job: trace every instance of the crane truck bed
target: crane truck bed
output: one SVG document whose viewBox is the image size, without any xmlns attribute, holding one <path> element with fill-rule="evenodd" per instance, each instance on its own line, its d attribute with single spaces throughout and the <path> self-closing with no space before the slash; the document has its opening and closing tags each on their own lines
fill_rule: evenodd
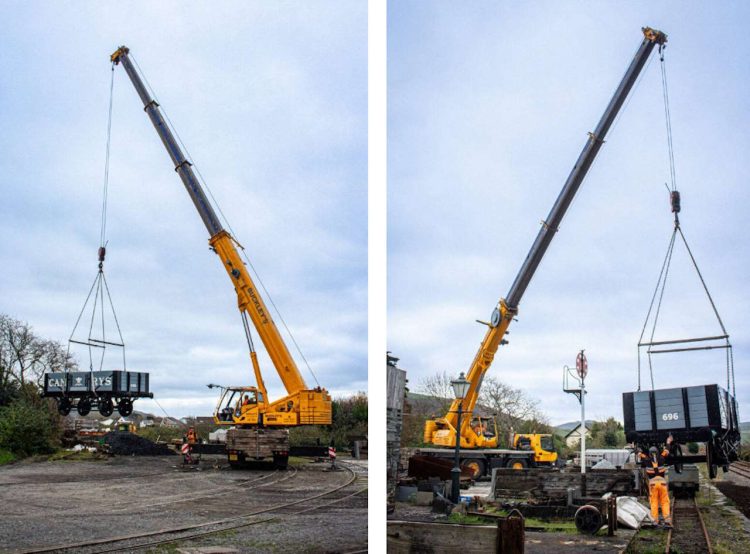
<svg viewBox="0 0 750 554">
<path fill-rule="evenodd" d="M 464 449 L 459 450 L 460 465 L 470 470 L 474 479 L 492 475 L 493 468 L 505 468 L 524 469 L 530 467 L 554 467 L 554 462 L 537 461 L 537 453 L 532 450 L 494 449 Z M 455 459 L 455 450 L 442 448 L 421 448 L 414 452 L 416 456 L 427 456 L 451 460 Z"/>
</svg>

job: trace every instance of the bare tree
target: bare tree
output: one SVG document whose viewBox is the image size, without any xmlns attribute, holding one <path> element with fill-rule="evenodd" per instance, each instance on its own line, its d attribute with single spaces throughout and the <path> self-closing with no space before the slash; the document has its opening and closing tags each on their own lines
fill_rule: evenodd
<svg viewBox="0 0 750 554">
<path fill-rule="evenodd" d="M 543 424 L 547 419 L 538 407 L 539 401 L 529 397 L 523 390 L 515 388 L 492 377 L 486 377 L 483 382 L 479 397 L 479 403 L 495 413 L 498 425 L 499 437 L 502 439 L 509 436 L 511 432 L 520 430 L 525 421 L 535 421 Z"/>
<path fill-rule="evenodd" d="M 40 384 L 46 371 L 58 371 L 75 369 L 77 365 L 75 361 L 61 344 L 55 341 L 41 339 L 34 334 L 31 326 L 27 323 L 16 320 L 6 315 L 0 315 L 0 386 L 4 389 L 14 384 L 22 386 L 28 383 Z"/>
<path fill-rule="evenodd" d="M 424 394 L 433 397 L 440 411 L 444 412 L 448 410 L 452 402 L 454 395 L 451 382 L 455 377 L 449 376 L 447 372 L 443 371 L 442 373 L 437 373 L 421 380 L 419 390 Z"/>
</svg>

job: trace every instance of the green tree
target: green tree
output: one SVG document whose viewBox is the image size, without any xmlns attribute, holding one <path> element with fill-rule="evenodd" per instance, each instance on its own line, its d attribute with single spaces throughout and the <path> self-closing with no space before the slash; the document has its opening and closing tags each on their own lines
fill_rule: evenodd
<svg viewBox="0 0 750 554">
<path fill-rule="evenodd" d="M 334 399 L 332 403 L 332 424 L 328 426 L 301 426 L 290 429 L 290 444 L 294 446 L 319 444 L 326 445 L 333 443 L 339 449 L 344 449 L 352 445 L 353 441 L 365 439 L 368 433 L 368 397 L 363 391 L 349 397 Z"/>
<path fill-rule="evenodd" d="M 591 438 L 587 440 L 587 448 L 621 448 L 625 446 L 626 442 L 623 426 L 614 417 L 610 417 L 604 422 L 593 422 L 590 430 Z"/>
<path fill-rule="evenodd" d="M 0 408 L 0 450 L 8 450 L 20 457 L 54 452 L 59 446 L 61 433 L 61 422 L 53 402 L 39 397 L 35 386 L 27 385 L 22 391 L 18 398 L 14 399 L 9 405 Z"/>
</svg>

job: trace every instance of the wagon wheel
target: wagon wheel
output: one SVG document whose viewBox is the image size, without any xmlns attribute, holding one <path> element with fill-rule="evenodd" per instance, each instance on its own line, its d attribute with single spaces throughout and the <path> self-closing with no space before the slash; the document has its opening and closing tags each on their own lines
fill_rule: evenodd
<svg viewBox="0 0 750 554">
<path fill-rule="evenodd" d="M 577 510 L 575 516 L 575 524 L 579 532 L 593 535 L 596 534 L 603 524 L 603 518 L 601 513 L 595 506 L 589 505 L 584 505 Z"/>
<path fill-rule="evenodd" d="M 672 444 L 670 450 L 670 456 L 680 459 L 682 458 L 682 447 L 678 444 Z M 681 474 L 683 469 L 683 465 L 682 462 L 674 462 L 673 466 L 676 473 Z"/>
<path fill-rule="evenodd" d="M 113 403 L 111 398 L 107 397 L 101 397 L 98 402 L 98 410 L 101 415 L 105 417 L 109 417 L 113 413 L 114 409 Z"/>
<path fill-rule="evenodd" d="M 712 443 L 706 443 L 706 462 L 710 479 L 716 479 L 718 472 L 718 467 L 714 460 L 716 456 L 713 447 Z"/>
<path fill-rule="evenodd" d="M 90 398 L 83 398 L 78 401 L 77 406 L 77 411 L 80 416 L 84 417 L 90 413 L 92 405 Z"/>
<path fill-rule="evenodd" d="M 126 398 L 122 398 L 118 403 L 117 407 L 118 411 L 122 417 L 126 417 L 132 414 L 133 408 L 133 404 L 131 400 Z"/>
<path fill-rule="evenodd" d="M 69 398 L 64 397 L 59 399 L 58 404 L 58 411 L 60 415 L 65 416 L 69 415 L 72 407 L 72 404 Z"/>
</svg>

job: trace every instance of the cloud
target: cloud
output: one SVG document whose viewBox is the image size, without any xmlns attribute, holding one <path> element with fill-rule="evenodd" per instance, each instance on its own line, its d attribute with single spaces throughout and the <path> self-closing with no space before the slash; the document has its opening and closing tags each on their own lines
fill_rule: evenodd
<svg viewBox="0 0 750 554">
<path fill-rule="evenodd" d="M 0 279 L 0 311 L 30 322 L 40 335 L 66 342 L 96 270 L 110 72 L 109 56 L 120 43 L 128 45 L 250 258 L 322 383 L 332 391 L 366 389 L 367 222 L 366 215 L 366 3 L 326 2 L 301 4 L 228 2 L 221 5 L 135 2 L 127 10 L 90 1 L 71 8 L 54 3 L 5 5 L 0 11 L 3 52 L 0 67 L 15 77 L 0 93 L 0 113 L 6 130 L 0 138 L 3 202 L 0 208 L 0 264 L 8 269 Z M 123 70 L 115 67 L 108 219 L 108 252 L 105 269 L 125 341 L 128 369 L 150 371 L 155 397 L 171 415 L 205 414 L 214 408 L 215 393 L 203 387 L 208 382 L 252 384 L 252 373 L 233 288 L 215 255 L 208 248 L 208 236 Z M 283 394 L 283 387 L 264 353 L 260 361 L 272 396 Z M 313 381 L 297 352 L 292 352 L 309 384 Z M 119 352 L 107 354 L 107 363 L 122 365 Z M 88 353 L 80 353 L 81 365 L 88 367 Z"/>
<path fill-rule="evenodd" d="M 413 390 L 425 376 L 444 371 L 454 375 L 467 370 L 486 330 L 473 320 L 487 320 L 498 299 L 505 295 L 586 140 L 586 132 L 594 128 L 641 39 L 640 28 L 645 24 L 661 27 L 670 35 L 666 55 L 678 182 L 683 198 L 682 225 L 733 343 L 740 409 L 750 403 L 750 384 L 743 369 L 748 352 L 746 282 L 749 249 L 741 234 L 750 197 L 745 184 L 747 171 L 748 71 L 742 61 L 750 47 L 734 10 L 693 8 L 675 18 L 671 8 L 631 2 L 626 10 L 606 4 L 579 6 L 549 2 L 521 5 L 476 3 L 471 6 L 394 1 L 389 10 L 388 346 L 406 370 Z M 654 55 L 589 173 L 522 300 L 518 320 L 510 325 L 509 344 L 501 348 L 489 373 L 535 397 L 554 423 L 573 420 L 580 414 L 577 401 L 562 392 L 563 365 L 574 365 L 577 351 L 585 347 L 590 362 L 587 409 L 598 418 L 622 417 L 621 393 L 637 388 L 638 342 L 673 225 L 664 183 L 669 177 L 659 61 Z M 655 338 L 672 339 L 720 333 L 720 328 L 682 246 L 677 246 Z M 699 353 L 653 356 L 654 377 L 657 388 L 715 383 L 726 386 L 726 359 L 723 350 Z M 737 40 L 727 58 L 712 38 L 719 32 Z M 651 385 L 647 358 L 641 357 L 642 381 Z"/>
</svg>

